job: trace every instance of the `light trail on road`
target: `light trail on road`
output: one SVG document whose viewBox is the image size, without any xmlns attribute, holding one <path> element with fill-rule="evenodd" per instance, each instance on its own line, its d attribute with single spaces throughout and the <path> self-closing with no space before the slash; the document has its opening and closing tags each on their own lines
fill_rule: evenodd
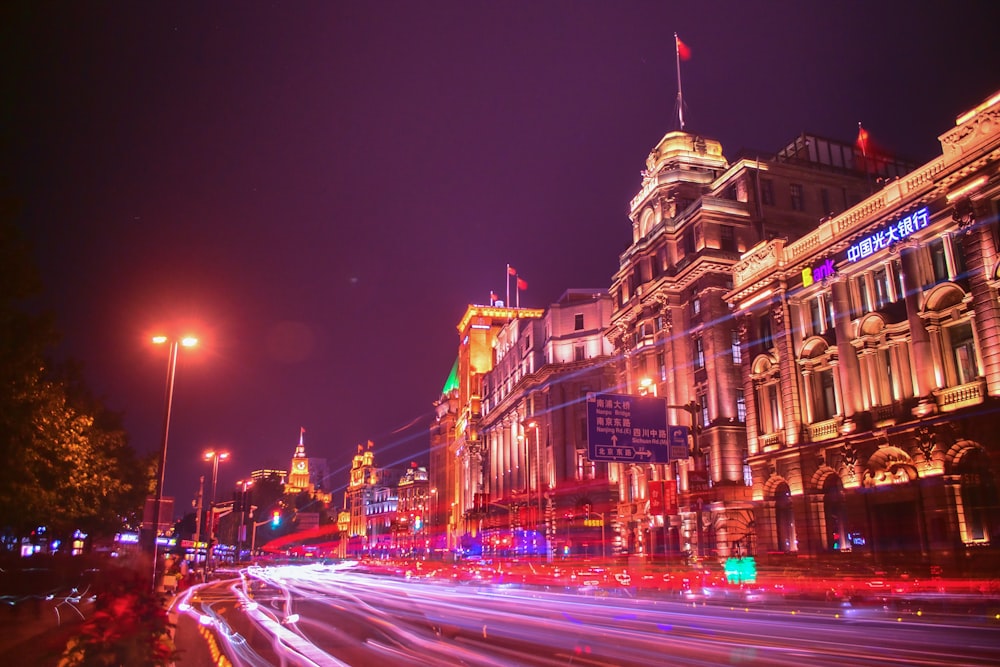
<svg viewBox="0 0 1000 667">
<path fill-rule="evenodd" d="M 493 667 L 513 665 L 573 665 L 630 667 L 634 665 L 1000 665 L 1000 635 L 996 621 L 951 618 L 943 625 L 939 617 L 826 605 L 797 606 L 786 603 L 759 607 L 724 605 L 630 596 L 623 586 L 619 596 L 608 597 L 498 585 L 456 584 L 413 578 L 377 576 L 347 566 L 312 565 L 250 567 L 224 589 L 218 584 L 195 589 L 184 600 L 185 610 L 212 627 L 231 663 L 241 666 L 278 665 L 463 665 Z"/>
</svg>

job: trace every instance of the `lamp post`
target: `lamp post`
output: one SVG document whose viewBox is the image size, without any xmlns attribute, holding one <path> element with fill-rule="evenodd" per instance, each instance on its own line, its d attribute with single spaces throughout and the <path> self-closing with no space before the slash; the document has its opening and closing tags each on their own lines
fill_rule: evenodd
<svg viewBox="0 0 1000 667">
<path fill-rule="evenodd" d="M 191 336 L 180 339 L 170 339 L 166 336 L 153 336 L 152 343 L 157 344 L 169 344 L 163 430 L 160 451 L 160 458 L 154 506 L 152 549 L 153 565 L 153 575 L 152 588 L 155 593 L 157 586 L 158 539 L 165 473 L 170 419 L 178 353 L 180 345 L 191 347 L 197 344 L 197 339 Z"/>
<path fill-rule="evenodd" d="M 236 563 L 242 562 L 242 548 L 246 540 L 246 520 L 248 509 L 250 514 L 252 520 L 253 509 L 252 505 L 248 508 L 247 491 L 253 484 L 253 480 L 239 480 L 236 485 L 241 488 L 240 505 L 240 522 L 237 534 L 237 542 Z"/>
<path fill-rule="evenodd" d="M 204 453 L 203 458 L 206 461 L 212 461 L 212 488 L 210 502 L 210 511 L 208 543 L 205 564 L 205 577 L 206 581 L 212 557 L 213 546 L 214 540 L 215 518 L 214 509 L 216 501 L 218 470 L 219 462 L 229 459 L 229 453 L 224 451 L 210 450 Z"/>
</svg>

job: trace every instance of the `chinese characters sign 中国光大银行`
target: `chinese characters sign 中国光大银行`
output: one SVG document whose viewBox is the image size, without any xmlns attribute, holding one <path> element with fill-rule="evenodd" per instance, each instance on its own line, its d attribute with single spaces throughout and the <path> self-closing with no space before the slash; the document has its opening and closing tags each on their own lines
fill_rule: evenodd
<svg viewBox="0 0 1000 667">
<path fill-rule="evenodd" d="M 670 460 L 670 445 L 674 437 L 682 439 L 686 450 L 687 429 L 683 427 L 668 427 L 666 413 L 666 400 L 661 398 L 611 394 L 588 394 L 587 404 L 588 420 L 588 447 L 590 459 L 594 461 L 610 461 L 664 463 Z"/>
</svg>

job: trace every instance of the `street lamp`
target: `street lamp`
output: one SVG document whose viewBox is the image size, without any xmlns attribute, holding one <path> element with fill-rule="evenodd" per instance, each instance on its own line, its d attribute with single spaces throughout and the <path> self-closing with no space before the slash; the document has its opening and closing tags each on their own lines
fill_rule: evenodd
<svg viewBox="0 0 1000 667">
<path fill-rule="evenodd" d="M 217 483 L 219 462 L 229 459 L 229 453 L 224 451 L 211 450 L 204 453 L 203 458 L 206 461 L 212 461 L 212 487 L 210 503 L 211 514 L 209 530 L 209 535 L 207 551 L 205 563 L 206 579 L 212 554 L 215 532 L 214 509 L 216 502 Z"/>
<path fill-rule="evenodd" d="M 253 480 L 241 480 L 237 482 L 237 487 L 241 488 L 241 495 L 239 500 L 240 506 L 240 523 L 238 527 L 236 561 L 237 563 L 242 562 L 242 549 L 243 545 L 246 541 L 246 520 L 248 507 L 247 492 L 248 488 L 254 484 Z M 250 506 L 250 515 L 252 521 L 253 509 Z"/>
<path fill-rule="evenodd" d="M 152 550 L 153 564 L 153 577 L 152 588 L 155 593 L 157 587 L 158 539 L 167 454 L 169 427 L 179 345 L 191 347 L 197 344 L 197 339 L 189 336 L 179 339 L 170 339 L 166 336 L 159 335 L 152 338 L 153 344 L 169 344 L 163 431 L 161 444 L 158 477 L 154 506 Z"/>
</svg>

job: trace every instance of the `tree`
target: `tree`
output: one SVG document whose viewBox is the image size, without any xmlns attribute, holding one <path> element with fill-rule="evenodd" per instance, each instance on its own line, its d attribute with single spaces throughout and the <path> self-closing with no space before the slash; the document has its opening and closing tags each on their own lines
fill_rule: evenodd
<svg viewBox="0 0 1000 667">
<path fill-rule="evenodd" d="M 77 529 L 96 535 L 112 533 L 138 514 L 148 485 L 147 467 L 137 459 L 117 414 L 109 412 L 86 389 L 75 366 L 68 364 L 57 366 L 45 354 L 59 340 L 50 317 L 32 313 L 29 302 L 40 292 L 40 283 L 27 248 L 11 221 L 13 207 L 0 201 L 0 462 L 0 526 L 9 537 L 23 537 L 42 524 L 64 538 Z"/>
</svg>

